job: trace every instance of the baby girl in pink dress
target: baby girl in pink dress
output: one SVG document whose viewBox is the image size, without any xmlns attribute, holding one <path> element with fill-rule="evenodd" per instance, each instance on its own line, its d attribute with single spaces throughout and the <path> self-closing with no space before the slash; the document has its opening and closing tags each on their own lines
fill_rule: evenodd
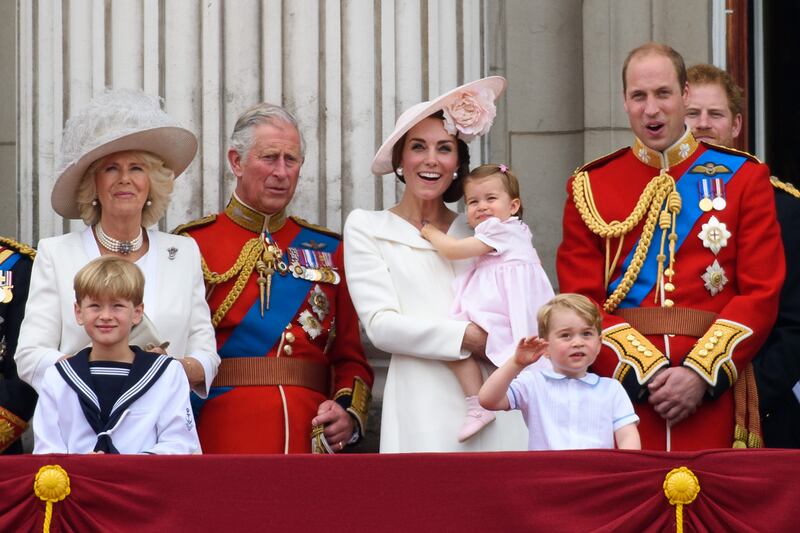
<svg viewBox="0 0 800 533">
<path fill-rule="evenodd" d="M 540 307 L 553 298 L 554 292 L 531 241 L 532 237 L 529 227 L 521 220 L 522 210 L 518 181 L 505 165 L 488 164 L 475 168 L 464 180 L 464 193 L 468 222 L 475 230 L 474 237 L 457 240 L 428 225 L 423 226 L 421 233 L 445 258 L 452 260 L 477 257 L 473 266 L 455 280 L 454 318 L 473 322 L 487 332 L 486 355 L 495 366 L 500 366 L 514 353 L 518 340 L 538 334 L 537 313 Z M 477 395 L 483 380 L 479 363 L 471 356 L 462 360 L 448 363 L 464 390 L 467 404 L 467 416 L 459 434 L 459 441 L 464 441 L 477 433 L 495 418 L 494 413 L 482 408 L 478 402 Z M 534 367 L 548 366 L 547 360 L 542 358 Z"/>
</svg>

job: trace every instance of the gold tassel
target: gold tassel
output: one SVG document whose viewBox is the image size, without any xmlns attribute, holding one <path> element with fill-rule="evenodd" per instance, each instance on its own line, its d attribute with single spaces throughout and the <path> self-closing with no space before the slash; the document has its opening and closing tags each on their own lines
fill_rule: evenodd
<svg viewBox="0 0 800 533">
<path fill-rule="evenodd" d="M 700 485 L 698 480 L 694 473 L 689 469 L 685 467 L 679 467 L 670 471 L 665 477 L 663 484 L 664 493 L 670 504 L 676 506 L 676 532 L 683 533 L 683 506 L 692 503 L 700 491 Z"/>
<path fill-rule="evenodd" d="M 46 502 L 45 517 L 43 527 L 43 533 L 49 533 L 52 516 L 53 504 L 63 500 L 70 494 L 71 490 L 69 477 L 66 471 L 59 465 L 47 465 L 40 468 L 35 477 L 34 488 L 35 494 L 42 500 Z"/>
</svg>

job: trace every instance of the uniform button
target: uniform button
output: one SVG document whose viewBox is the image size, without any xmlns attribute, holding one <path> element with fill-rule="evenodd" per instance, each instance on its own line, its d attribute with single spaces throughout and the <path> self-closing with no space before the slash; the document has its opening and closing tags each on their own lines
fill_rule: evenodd
<svg viewBox="0 0 800 533">
<path fill-rule="evenodd" d="M 653 352 L 649 350 L 646 350 L 643 352 L 646 357 L 649 357 L 653 355 Z"/>
<path fill-rule="evenodd" d="M 674 302 L 670 299 L 665 299 L 664 302 L 664 306 L 666 307 L 670 307 L 674 306 Z"/>
<path fill-rule="evenodd" d="M 715 330 L 714 335 L 717 337 L 722 337 L 724 334 L 725 333 L 721 330 Z"/>
<path fill-rule="evenodd" d="M 288 346 L 284 346 L 283 350 L 285 354 L 285 355 L 290 356 L 292 355 L 293 350 L 291 345 L 286 345 Z"/>
<path fill-rule="evenodd" d="M 706 356 L 708 355 L 708 351 L 704 349 L 700 349 L 698 353 L 702 356 Z"/>
<path fill-rule="evenodd" d="M 633 341 L 635 340 L 635 336 L 632 334 L 628 334 L 626 337 L 627 340 L 629 341 Z"/>
<path fill-rule="evenodd" d="M 645 347 L 640 345 L 640 346 L 637 347 L 637 350 L 642 353 L 646 351 L 646 349 Z"/>
<path fill-rule="evenodd" d="M 714 348 L 714 344 L 710 342 L 708 342 L 704 344 L 704 348 L 710 350 Z"/>
<path fill-rule="evenodd" d="M 630 343 L 635 347 L 640 347 L 641 343 L 639 340 L 634 340 Z"/>
<path fill-rule="evenodd" d="M 285 338 L 286 342 L 291 343 L 293 343 L 295 340 L 295 336 L 292 332 L 288 332 L 285 334 Z"/>
</svg>

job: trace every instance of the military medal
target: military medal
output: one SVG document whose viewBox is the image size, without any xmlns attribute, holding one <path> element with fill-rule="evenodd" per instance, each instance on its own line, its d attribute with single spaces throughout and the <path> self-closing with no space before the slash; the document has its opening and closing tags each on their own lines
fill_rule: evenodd
<svg viewBox="0 0 800 533">
<path fill-rule="evenodd" d="M 707 179 L 702 178 L 698 181 L 699 195 L 702 197 L 699 201 L 699 207 L 702 211 L 707 212 L 713 209 L 713 202 L 710 197 L 709 184 Z"/>
<path fill-rule="evenodd" d="M 287 252 L 289 259 L 288 269 L 295 278 L 299 278 L 314 282 L 321 282 L 329 284 L 337 284 L 341 281 L 341 277 L 336 271 L 336 266 L 334 265 L 331 253 L 322 251 L 303 248 L 288 248 Z"/>
<path fill-rule="evenodd" d="M 302 328 L 309 336 L 312 340 L 319 336 L 322 332 L 322 326 L 319 320 L 310 312 L 306 308 L 298 317 L 298 322 Z"/>
<path fill-rule="evenodd" d="M 703 279 L 705 288 L 709 291 L 712 296 L 714 296 L 723 290 L 724 286 L 728 281 L 724 270 L 716 259 L 713 264 L 707 267 L 705 273 L 700 277 Z"/>
<path fill-rule="evenodd" d="M 318 284 L 316 284 L 310 294 L 308 301 L 317 317 L 318 317 L 320 321 L 324 321 L 329 312 L 329 302 L 326 295 Z"/>
<path fill-rule="evenodd" d="M 715 178 L 713 181 L 713 185 L 714 197 L 712 201 L 712 205 L 715 211 L 720 211 L 724 210 L 727 204 L 725 197 L 725 185 L 721 178 Z"/>
<path fill-rule="evenodd" d="M 716 256 L 721 249 L 727 246 L 727 240 L 733 235 L 728 231 L 725 223 L 719 221 L 713 214 L 709 219 L 707 223 L 703 224 L 701 232 L 697 235 L 702 241 L 704 247 L 710 249 Z"/>
<path fill-rule="evenodd" d="M 10 271 L 4 271 L 0 270 L 0 302 L 5 304 L 10 303 L 13 299 L 13 272 L 9 270 Z"/>
</svg>

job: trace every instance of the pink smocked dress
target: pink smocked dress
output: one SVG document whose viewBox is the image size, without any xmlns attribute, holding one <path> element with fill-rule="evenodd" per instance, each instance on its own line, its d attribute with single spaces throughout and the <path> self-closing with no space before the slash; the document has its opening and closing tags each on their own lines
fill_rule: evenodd
<svg viewBox="0 0 800 533">
<path fill-rule="evenodd" d="M 516 217 L 511 217 L 505 221 L 492 217 L 475 226 L 475 237 L 495 250 L 478 257 L 473 266 L 454 280 L 455 300 L 453 311 L 454 318 L 471 321 L 483 328 L 488 334 L 486 350 L 487 356 L 496 366 L 500 366 L 513 354 L 517 344 L 521 338 L 538 334 L 537 313 L 540 307 L 554 297 L 554 292 L 532 243 L 532 235 L 528 226 Z"/>
</svg>

